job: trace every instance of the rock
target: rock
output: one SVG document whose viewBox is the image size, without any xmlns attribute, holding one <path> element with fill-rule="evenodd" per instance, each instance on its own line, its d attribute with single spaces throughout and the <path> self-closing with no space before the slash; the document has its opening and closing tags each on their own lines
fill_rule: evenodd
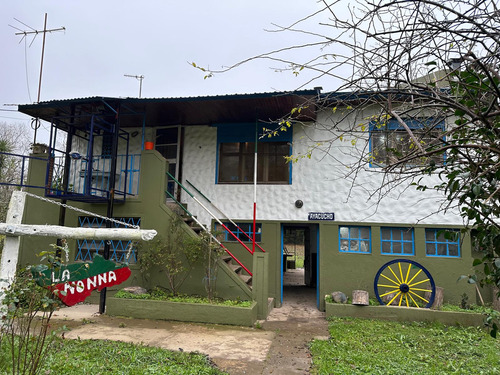
<svg viewBox="0 0 500 375">
<path fill-rule="evenodd" d="M 393 306 L 397 306 L 399 301 L 399 296 L 395 299 L 394 300 L 393 299 L 396 295 L 396 293 L 394 292 L 382 297 L 381 298 L 386 305 L 388 305 L 391 300 L 392 300 L 394 301 L 390 304 Z"/>
<path fill-rule="evenodd" d="M 148 293 L 146 289 L 139 286 L 129 286 L 131 287 L 126 287 L 121 290 L 137 295 L 144 294 Z"/>
<path fill-rule="evenodd" d="M 331 296 L 332 298 L 335 303 L 347 303 L 347 297 L 344 293 L 339 291 L 336 291 L 331 294 Z"/>
</svg>

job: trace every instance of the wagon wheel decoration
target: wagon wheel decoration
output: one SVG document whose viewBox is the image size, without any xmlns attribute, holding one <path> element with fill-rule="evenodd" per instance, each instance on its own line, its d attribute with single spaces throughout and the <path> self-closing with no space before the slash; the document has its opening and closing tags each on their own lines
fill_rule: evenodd
<svg viewBox="0 0 500 375">
<path fill-rule="evenodd" d="M 433 279 L 428 270 L 418 263 L 414 261 L 405 259 L 395 259 L 383 265 L 378 271 L 374 280 L 374 288 L 377 299 L 383 305 L 390 305 L 395 301 L 398 306 L 415 307 L 422 307 L 429 308 L 433 304 L 435 296 L 435 284 Z M 425 295 L 430 292 L 430 297 Z M 386 302 L 381 298 L 386 297 Z"/>
</svg>

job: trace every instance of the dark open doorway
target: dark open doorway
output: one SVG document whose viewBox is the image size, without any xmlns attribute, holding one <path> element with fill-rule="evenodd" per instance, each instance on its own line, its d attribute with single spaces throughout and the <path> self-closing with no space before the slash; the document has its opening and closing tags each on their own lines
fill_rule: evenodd
<svg viewBox="0 0 500 375">
<path fill-rule="evenodd" d="M 282 224 L 282 302 L 286 300 L 287 294 L 297 292 L 300 287 L 300 293 L 306 293 L 314 300 L 316 299 L 318 259 L 318 224 Z"/>
</svg>

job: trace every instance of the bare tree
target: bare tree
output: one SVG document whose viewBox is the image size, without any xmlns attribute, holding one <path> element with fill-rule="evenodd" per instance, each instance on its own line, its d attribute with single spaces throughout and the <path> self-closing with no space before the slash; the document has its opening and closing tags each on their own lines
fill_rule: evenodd
<svg viewBox="0 0 500 375">
<path fill-rule="evenodd" d="M 291 156 L 292 162 L 318 151 L 333 158 L 332 145 L 347 142 L 346 153 L 355 157 L 348 158 L 349 176 L 354 179 L 368 164 L 379 166 L 379 171 L 385 174 L 384 182 L 375 194 L 384 195 L 384 189 L 395 183 L 414 183 L 420 190 L 434 189 L 443 193 L 447 200 L 441 209 L 456 208 L 473 229 L 477 249 L 482 250 L 485 256 L 474 264 L 483 264 L 485 277 L 480 281 L 500 286 L 500 84 L 500 11 L 495 0 L 416 0 L 322 1 L 319 10 L 290 25 L 277 27 L 274 31 L 307 34 L 312 42 L 268 52 L 220 70 L 208 70 L 193 64 L 210 77 L 255 59 L 269 59 L 296 75 L 312 72 L 302 86 L 333 79 L 339 84 L 337 89 L 303 106 L 315 106 L 328 115 L 312 125 L 322 130 L 322 139 L 311 138 L 311 146 L 304 154 Z M 295 108 L 269 132 L 278 131 L 296 120 L 301 108 Z M 441 182 L 429 184 L 426 177 L 431 174 L 438 175 Z M 316 53 L 311 56 L 310 49 L 315 48 Z M 309 27 L 315 21 L 314 28 Z"/>
<path fill-rule="evenodd" d="M 15 184 L 19 182 L 21 173 L 21 158 L 14 156 L 14 154 L 21 155 L 27 155 L 29 148 L 29 127 L 22 124 L 9 124 L 5 122 L 0 122 L 0 183 L 7 184 Z M 0 222 L 4 222 L 12 191 L 15 187 L 11 185 L 0 185 Z"/>
</svg>

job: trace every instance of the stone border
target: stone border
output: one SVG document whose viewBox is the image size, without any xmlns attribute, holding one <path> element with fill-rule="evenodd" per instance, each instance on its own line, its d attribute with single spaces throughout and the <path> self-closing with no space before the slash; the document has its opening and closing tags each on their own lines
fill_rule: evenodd
<svg viewBox="0 0 500 375">
<path fill-rule="evenodd" d="M 106 314 L 110 316 L 119 316 L 142 319 L 166 320 L 215 324 L 222 324 L 242 326 L 253 326 L 257 319 L 257 304 L 254 300 L 250 307 L 244 307 L 191 303 L 137 299 L 116 298 L 112 297 L 107 299 Z"/>
<path fill-rule="evenodd" d="M 347 317 L 366 318 L 387 320 L 400 321 L 415 321 L 438 322 L 448 325 L 475 326 L 484 327 L 485 316 L 477 313 L 455 312 L 443 311 L 421 308 L 389 306 L 364 306 L 345 304 L 341 304 L 326 302 L 326 317 L 334 316 L 341 317 Z"/>
</svg>

